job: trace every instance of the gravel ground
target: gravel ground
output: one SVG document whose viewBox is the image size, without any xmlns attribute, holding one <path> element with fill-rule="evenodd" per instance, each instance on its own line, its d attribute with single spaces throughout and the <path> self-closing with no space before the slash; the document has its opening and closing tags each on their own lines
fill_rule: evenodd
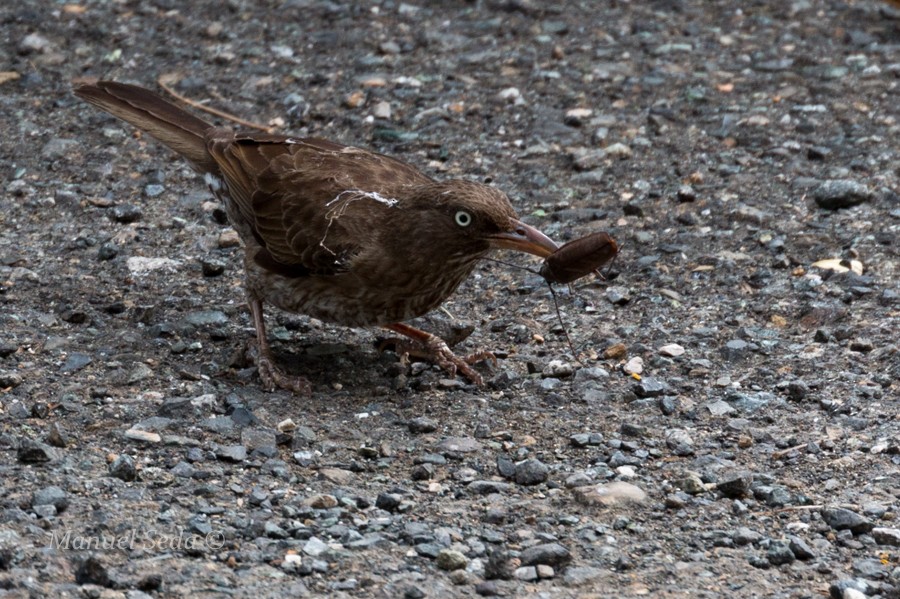
<svg viewBox="0 0 900 599">
<path fill-rule="evenodd" d="M 550 9 L 537 0 L 409 2 L 94 0 L 75 3 L 23 0 L 0 8 L 0 167 L 0 595 L 14 597 L 639 597 L 900 597 L 900 482 L 898 229 L 900 224 L 900 12 L 875 1 L 585 0 Z M 606 229 L 624 246 L 607 277 L 557 289 L 558 309 L 529 257 L 506 256 L 514 265 L 485 262 L 426 328 L 475 328 L 457 350 L 491 349 L 501 358 L 481 389 L 376 348 L 379 331 L 342 329 L 300 316 L 269 312 L 270 333 L 281 363 L 312 380 L 312 397 L 265 392 L 240 355 L 253 329 L 242 301 L 240 247 L 206 188 L 171 152 L 69 95 L 72 82 L 99 76 L 156 87 L 162 75 L 184 96 L 284 130 L 373 148 L 412 162 L 434 176 L 487 180 L 508 191 L 521 215 L 559 241 Z"/>
</svg>

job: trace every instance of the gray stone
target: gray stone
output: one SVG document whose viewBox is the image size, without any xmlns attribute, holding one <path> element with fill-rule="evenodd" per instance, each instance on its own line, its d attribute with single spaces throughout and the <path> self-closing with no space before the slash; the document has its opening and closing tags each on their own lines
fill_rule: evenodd
<svg viewBox="0 0 900 599">
<path fill-rule="evenodd" d="M 741 473 L 736 473 L 724 478 L 718 482 L 716 488 L 725 496 L 731 498 L 740 498 L 750 495 L 750 488 L 753 481 L 752 473 L 746 472 Z"/>
<path fill-rule="evenodd" d="M 865 202 L 873 197 L 872 191 L 865 185 L 851 180 L 841 179 L 837 180 L 827 180 L 814 190 L 813 196 L 817 205 L 822 208 L 830 210 L 835 210 L 848 207 Z"/>
<path fill-rule="evenodd" d="M 436 449 L 442 453 L 467 453 L 481 450 L 482 446 L 477 440 L 471 437 L 448 437 L 438 442 Z"/>
<path fill-rule="evenodd" d="M 465 555 L 458 551 L 450 549 L 443 549 L 438 554 L 436 560 L 436 565 L 441 569 L 447 571 L 451 571 L 464 569 L 468 565 L 469 561 Z"/>
<path fill-rule="evenodd" d="M 91 363 L 93 360 L 91 356 L 83 353 L 73 352 L 68 355 L 60 368 L 60 372 L 66 373 L 75 372 L 82 369 Z"/>
<path fill-rule="evenodd" d="M 787 564 L 793 562 L 796 558 L 794 554 L 787 543 L 780 541 L 771 543 L 768 549 L 766 556 L 770 563 L 777 566 Z"/>
<path fill-rule="evenodd" d="M 408 422 L 408 427 L 411 432 L 416 434 L 433 432 L 437 430 L 438 426 L 437 422 L 429 418 L 423 416 L 414 418 Z"/>
<path fill-rule="evenodd" d="M 123 454 L 118 456 L 110 465 L 108 470 L 110 475 L 111 476 L 127 482 L 134 481 L 137 477 L 136 466 L 134 460 L 131 456 Z"/>
<path fill-rule="evenodd" d="M 195 326 L 220 325 L 228 323 L 228 317 L 224 312 L 216 310 L 205 310 L 192 312 L 186 315 L 183 320 L 187 323 Z"/>
<path fill-rule="evenodd" d="M 528 581 L 534 581 L 538 579 L 538 576 L 536 568 L 532 566 L 523 566 L 514 570 L 513 575 L 517 580 Z"/>
<path fill-rule="evenodd" d="M 557 543 L 547 543 L 530 547 L 521 552 L 520 559 L 523 566 L 531 566 L 540 564 L 549 565 L 557 568 L 568 564 L 571 560 L 571 554 L 565 547 Z"/>
<path fill-rule="evenodd" d="M 389 493 L 380 493 L 376 499 L 375 506 L 380 509 L 390 512 L 397 510 L 401 503 L 402 499 L 401 495 Z"/>
<path fill-rule="evenodd" d="M 680 429 L 673 429 L 666 432 L 666 444 L 675 456 L 686 456 L 693 455 L 694 451 L 693 441 L 687 431 Z"/>
<path fill-rule="evenodd" d="M 855 599 L 859 597 L 866 597 L 870 589 L 866 581 L 858 579 L 845 579 L 831 584 L 829 588 L 829 594 L 832 599 Z"/>
<path fill-rule="evenodd" d="M 60 455 L 56 449 L 47 444 L 29 439 L 23 439 L 17 450 L 17 460 L 22 463 L 44 463 L 59 459 Z"/>
<path fill-rule="evenodd" d="M 856 534 L 863 534 L 872 531 L 874 526 L 870 520 L 861 515 L 846 508 L 832 507 L 827 507 L 822 509 L 821 514 L 824 521 L 835 530 L 849 530 Z"/>
<path fill-rule="evenodd" d="M 466 487 L 469 492 L 480 495 L 486 495 L 496 493 L 503 493 L 508 492 L 511 488 L 511 484 L 497 481 L 477 480 L 472 482 Z"/>
<path fill-rule="evenodd" d="M 577 587 L 588 585 L 595 585 L 602 579 L 607 578 L 607 573 L 603 569 L 590 566 L 577 566 L 566 569 L 562 582 L 567 586 Z"/>
<path fill-rule="evenodd" d="M 763 538 L 761 534 L 746 527 L 741 527 L 731 534 L 731 537 L 736 546 L 741 546 L 758 543 Z"/>
<path fill-rule="evenodd" d="M 668 386 L 664 381 L 661 381 L 653 377 L 648 376 L 641 379 L 640 381 L 633 385 L 633 390 L 638 397 L 645 398 L 657 397 L 665 394 Z"/>
<path fill-rule="evenodd" d="M 303 548 L 303 552 L 312 557 L 318 557 L 330 549 L 326 543 L 317 537 L 314 536 L 309 538 Z"/>
<path fill-rule="evenodd" d="M 549 468 L 539 460 L 531 458 L 515 464 L 515 483 L 522 485 L 532 485 L 539 484 L 546 481 L 549 475 Z"/>
<path fill-rule="evenodd" d="M 733 339 L 728 341 L 722 349 L 722 355 L 726 360 L 734 362 L 744 359 L 750 351 L 750 345 L 748 342 L 741 339 Z"/>
<path fill-rule="evenodd" d="M 57 512 L 62 512 L 68 507 L 69 502 L 67 493 L 59 487 L 55 486 L 48 486 L 34 492 L 32 503 L 32 507 L 50 505 L 54 506 Z"/>
<path fill-rule="evenodd" d="M 815 553 L 802 538 L 792 535 L 788 537 L 789 544 L 789 548 L 796 558 L 800 560 L 808 560 L 816 557 Z"/>
<path fill-rule="evenodd" d="M 876 542 L 882 545 L 896 546 L 900 546 L 900 529 L 894 528 L 875 527 L 871 531 L 871 533 Z"/>
<path fill-rule="evenodd" d="M 217 459 L 224 461 L 237 463 L 246 460 L 247 456 L 247 449 L 241 445 L 231 445 L 227 446 L 215 445 L 214 450 Z"/>
</svg>

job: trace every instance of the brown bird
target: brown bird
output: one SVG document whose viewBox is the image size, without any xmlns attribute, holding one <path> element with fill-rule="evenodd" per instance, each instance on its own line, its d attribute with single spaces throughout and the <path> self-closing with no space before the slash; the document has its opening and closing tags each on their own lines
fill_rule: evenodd
<svg viewBox="0 0 900 599">
<path fill-rule="evenodd" d="M 478 385 L 483 379 L 469 364 L 492 355 L 483 353 L 459 359 L 440 338 L 402 323 L 437 308 L 473 270 L 477 261 L 494 248 L 513 249 L 546 258 L 558 246 L 541 232 L 519 220 L 506 195 L 495 188 L 464 180 L 435 181 L 410 165 L 384 155 L 320 139 L 256 133 L 239 133 L 209 124 L 146 89 L 126 84 L 103 81 L 74 89 L 75 95 L 150 134 L 186 159 L 198 171 L 221 202 L 244 244 L 245 286 L 258 344 L 257 369 L 266 389 L 280 387 L 307 394 L 311 387 L 305 378 L 288 375 L 276 366 L 265 332 L 263 303 L 344 326 L 383 326 L 412 339 L 397 350 L 428 357 L 452 375 L 458 371 Z"/>
</svg>

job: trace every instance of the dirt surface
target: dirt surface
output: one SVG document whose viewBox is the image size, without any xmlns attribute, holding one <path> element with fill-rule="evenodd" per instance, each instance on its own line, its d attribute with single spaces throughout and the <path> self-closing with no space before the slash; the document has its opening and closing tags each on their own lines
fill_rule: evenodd
<svg viewBox="0 0 900 599">
<path fill-rule="evenodd" d="M 169 0 L 63 3 L 24 0 L 0 8 L 0 121 L 0 595 L 14 597 L 490 597 L 896 597 L 900 592 L 898 333 L 900 190 L 900 22 L 896 9 L 874 2 L 583 1 L 552 9 L 532 0 L 465 2 L 176 2 Z M 72 82 L 96 76 L 156 86 L 164 74 L 180 94 L 258 122 L 390 153 L 437 176 L 489 181 L 508 192 L 521 216 L 559 241 L 606 229 L 623 248 L 607 277 L 557 289 L 561 327 L 548 286 L 532 271 L 486 261 L 426 328 L 475 326 L 459 352 L 492 349 L 500 359 L 481 389 L 375 348 L 382 332 L 337 328 L 302 316 L 268 312 L 270 334 L 281 363 L 313 381 L 311 398 L 264 392 L 241 354 L 253 329 L 242 301 L 240 249 L 206 187 L 167 149 L 70 96 Z M 497 256 L 536 269 L 528 257 Z"/>
</svg>

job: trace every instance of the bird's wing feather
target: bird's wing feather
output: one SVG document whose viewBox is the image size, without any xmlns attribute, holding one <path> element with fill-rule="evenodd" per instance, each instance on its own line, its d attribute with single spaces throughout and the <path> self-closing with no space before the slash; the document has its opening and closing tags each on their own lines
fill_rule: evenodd
<svg viewBox="0 0 900 599">
<path fill-rule="evenodd" d="M 396 204 L 389 201 L 403 193 L 404 188 L 429 183 L 430 179 L 412 166 L 380 154 L 319 139 L 301 139 L 275 135 L 236 135 L 225 132 L 212 132 L 208 145 L 210 153 L 219 165 L 233 201 L 255 238 L 268 254 L 264 261 L 299 275 L 305 273 L 325 275 L 343 272 L 353 257 L 363 250 L 371 236 L 373 211 L 357 201 L 366 199 L 379 201 L 385 210 Z"/>
</svg>

